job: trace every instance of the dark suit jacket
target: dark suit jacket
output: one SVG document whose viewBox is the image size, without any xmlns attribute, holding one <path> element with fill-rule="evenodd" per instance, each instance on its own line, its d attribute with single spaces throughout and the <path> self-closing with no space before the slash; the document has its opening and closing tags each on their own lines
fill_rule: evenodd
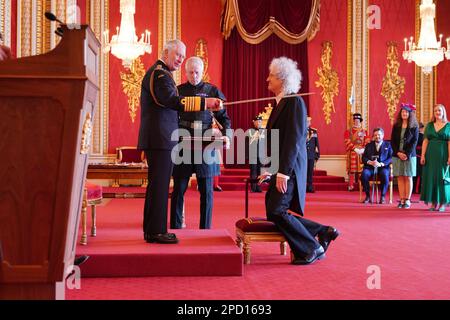
<svg viewBox="0 0 450 320">
<path fill-rule="evenodd" d="M 170 71 L 163 61 L 158 60 L 147 72 L 143 79 L 141 89 L 141 122 L 139 131 L 138 148 L 142 150 L 156 149 L 165 150 L 171 150 L 178 142 L 178 137 L 172 137 L 172 133 L 178 129 L 178 111 L 185 111 L 185 105 L 183 99 L 184 97 L 179 95 L 175 82 Z M 204 111 L 205 105 L 204 98 L 201 98 L 201 107 Z"/>
<path fill-rule="evenodd" d="M 218 163 L 214 164 L 208 164 L 204 162 L 201 164 L 183 164 L 175 165 L 173 171 L 173 177 L 178 178 L 186 178 L 195 173 L 198 178 L 203 178 L 216 176 L 220 175 L 220 166 Z M 215 86 L 209 83 L 201 82 L 195 86 L 187 82 L 178 86 L 179 95 L 187 96 L 215 97 L 225 101 L 226 99 L 223 93 Z M 200 121 L 210 129 L 212 128 L 213 117 L 211 111 L 200 111 L 198 112 L 180 112 L 179 117 L 180 121 L 194 122 L 195 121 Z M 213 113 L 215 119 L 219 122 L 222 127 L 222 134 L 227 135 L 226 130 L 231 128 L 231 121 L 225 109 Z M 208 162 L 213 162 L 214 158 L 218 162 L 217 154 L 215 150 L 208 154 L 209 157 Z M 180 128 L 186 128 L 181 123 L 180 123 Z M 194 151 L 191 156 L 192 161 L 194 158 Z M 192 135 L 194 134 L 193 130 L 189 129 Z"/>
<path fill-rule="evenodd" d="M 389 142 L 383 141 L 383 142 L 380 148 L 380 152 L 379 157 L 377 160 L 382 163 L 387 167 L 391 164 L 392 160 L 393 151 Z M 365 149 L 362 157 L 364 165 L 364 168 L 373 169 L 374 167 L 366 163 L 369 161 L 375 160 L 371 157 L 375 155 L 376 155 L 376 145 L 374 141 L 371 142 L 365 146 Z"/>
<path fill-rule="evenodd" d="M 306 106 L 304 100 L 300 97 L 292 97 L 282 99 L 272 112 L 267 124 L 269 145 L 272 145 L 270 130 L 279 129 L 279 168 L 278 172 L 295 179 L 295 190 L 293 199 L 290 205 L 290 209 L 299 214 L 303 215 L 304 211 L 306 186 L 307 164 L 306 142 L 307 128 L 307 121 Z"/>
<path fill-rule="evenodd" d="M 404 136 L 404 141 L 403 150 L 399 150 L 400 144 L 401 130 L 401 126 L 394 126 L 392 130 L 391 139 L 391 144 L 393 151 L 393 156 L 396 157 L 399 151 L 403 151 L 407 155 L 408 159 L 416 156 L 416 148 L 418 141 L 419 131 L 418 127 L 412 128 L 407 127 Z"/>
</svg>

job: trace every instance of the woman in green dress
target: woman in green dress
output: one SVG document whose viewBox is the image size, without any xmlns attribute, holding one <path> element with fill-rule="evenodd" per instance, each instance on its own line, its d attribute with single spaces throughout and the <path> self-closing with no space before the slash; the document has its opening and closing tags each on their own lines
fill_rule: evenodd
<svg viewBox="0 0 450 320">
<path fill-rule="evenodd" d="M 421 164 L 424 166 L 422 172 L 422 187 L 420 199 L 427 204 L 431 203 L 430 211 L 445 211 L 445 207 L 450 201 L 450 185 L 444 184 L 443 179 L 450 164 L 449 152 L 450 146 L 450 125 L 447 119 L 446 110 L 443 105 L 439 104 L 434 107 L 433 116 L 430 123 L 426 127 L 424 135 L 421 158 Z"/>
</svg>

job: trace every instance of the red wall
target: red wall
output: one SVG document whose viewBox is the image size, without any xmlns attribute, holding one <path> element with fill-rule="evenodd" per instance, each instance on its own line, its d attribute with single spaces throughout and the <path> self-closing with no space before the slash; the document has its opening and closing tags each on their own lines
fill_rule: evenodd
<svg viewBox="0 0 450 320">
<path fill-rule="evenodd" d="M 127 97 L 123 92 L 120 77 L 120 73 L 125 71 L 122 65 L 122 61 L 110 54 L 110 89 L 109 93 L 110 97 L 109 114 L 109 153 L 115 153 L 115 148 L 119 146 L 137 146 L 138 133 L 140 121 L 140 109 L 137 110 L 135 121 L 133 124 L 129 115 Z M 146 70 L 155 62 L 158 57 L 158 0 L 136 0 L 136 11 L 135 18 L 136 32 L 138 36 L 147 29 L 151 31 L 151 37 L 152 53 L 140 57 Z M 116 26 L 120 26 L 120 0 L 110 0 L 110 17 L 109 24 L 111 33 L 115 34 Z"/>
<path fill-rule="evenodd" d="M 309 98 L 310 104 L 309 108 L 312 119 L 312 126 L 318 129 L 320 142 L 321 154 L 335 155 L 345 153 L 343 137 L 346 126 L 347 90 L 347 1 L 337 0 L 326 0 L 321 2 L 321 20 L 320 30 L 316 36 L 308 45 L 309 73 L 309 87 L 311 92 L 317 93 Z M 339 79 L 339 94 L 335 99 L 335 107 L 336 113 L 332 113 L 331 118 L 331 123 L 326 125 L 323 111 L 323 103 L 321 97 L 321 88 L 316 87 L 315 82 L 318 81 L 317 68 L 321 66 L 321 58 L 322 42 L 327 40 L 333 42 L 333 53 L 332 62 L 333 68 L 337 71 Z"/>
<path fill-rule="evenodd" d="M 11 3 L 11 53 L 12 51 L 14 57 L 17 57 L 17 22 L 17 0 L 12 0 Z"/>
<path fill-rule="evenodd" d="M 198 40 L 202 38 L 207 41 L 208 57 L 208 73 L 210 77 L 210 82 L 221 88 L 221 84 L 223 41 L 220 29 L 221 10 L 222 10 L 221 0 L 183 0 L 181 12 L 181 37 L 187 47 L 187 58 L 195 54 L 195 46 Z M 182 80 L 186 82 L 185 74 L 183 65 L 182 70 Z"/>
<path fill-rule="evenodd" d="M 398 57 L 400 62 L 399 75 L 405 78 L 405 93 L 400 97 L 400 102 L 415 102 L 415 68 L 413 63 L 409 64 L 403 60 L 402 53 L 404 49 L 404 44 L 403 39 L 414 35 L 415 27 L 415 1 L 409 0 L 372 0 L 369 4 L 379 6 L 381 10 L 381 29 L 374 29 L 369 31 L 370 43 L 369 94 L 369 103 L 370 113 L 369 126 L 370 130 L 376 127 L 382 127 L 385 131 L 385 138 L 390 140 L 391 130 L 392 126 L 387 111 L 387 103 L 383 96 L 381 96 L 382 82 L 386 73 L 387 55 L 387 41 L 393 41 L 397 42 Z"/>
<path fill-rule="evenodd" d="M 437 97 L 436 102 L 440 103 L 445 105 L 447 109 L 447 113 L 450 109 L 450 92 L 448 82 L 450 78 L 450 60 L 445 60 L 438 64 L 437 71 Z M 435 3 L 437 3 L 437 34 L 443 34 L 443 39 L 450 37 L 450 0 L 440 0 Z M 444 41 L 446 49 L 446 42 Z"/>
</svg>

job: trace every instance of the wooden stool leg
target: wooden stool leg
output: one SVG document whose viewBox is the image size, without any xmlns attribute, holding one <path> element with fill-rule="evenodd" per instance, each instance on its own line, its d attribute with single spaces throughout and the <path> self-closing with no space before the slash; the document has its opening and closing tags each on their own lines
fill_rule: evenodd
<svg viewBox="0 0 450 320">
<path fill-rule="evenodd" d="M 96 206 L 94 203 L 91 207 L 91 213 L 92 217 L 91 224 L 91 236 L 96 237 Z"/>
<path fill-rule="evenodd" d="M 244 264 L 250 264 L 251 254 L 250 249 L 250 243 L 246 242 L 244 242 L 243 246 L 244 260 Z"/>
<path fill-rule="evenodd" d="M 241 251 L 242 253 L 243 249 L 243 243 L 241 238 L 237 237 L 236 240 L 236 244 L 239 248 Z"/>
<path fill-rule="evenodd" d="M 87 245 L 87 216 L 86 218 L 87 210 L 87 200 L 85 199 L 83 199 L 82 206 L 82 211 L 81 215 L 82 223 L 82 234 L 80 242 L 81 245 Z"/>
<path fill-rule="evenodd" d="M 280 245 L 280 251 L 281 255 L 286 255 L 287 253 L 287 242 L 285 241 L 283 242 L 281 242 Z"/>
</svg>

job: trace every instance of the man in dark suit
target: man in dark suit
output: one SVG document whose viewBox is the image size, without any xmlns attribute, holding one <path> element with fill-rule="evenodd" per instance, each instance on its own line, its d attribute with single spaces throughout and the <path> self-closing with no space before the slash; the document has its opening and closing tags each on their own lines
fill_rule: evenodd
<svg viewBox="0 0 450 320">
<path fill-rule="evenodd" d="M 248 145 L 249 149 L 249 153 L 251 152 L 255 153 L 249 156 L 250 179 L 257 179 L 261 174 L 261 165 L 260 150 L 264 145 L 263 141 L 265 138 L 264 130 L 262 127 L 262 116 L 258 115 L 253 120 L 253 128 L 249 130 Z M 262 191 L 260 186 L 256 183 L 251 183 L 251 192 L 261 193 Z"/>
<path fill-rule="evenodd" d="M 316 161 L 320 158 L 320 153 L 318 136 L 317 129 L 311 127 L 311 117 L 307 117 L 307 125 L 308 127 L 306 144 L 307 150 L 308 167 L 307 174 L 307 183 L 306 192 L 314 193 L 315 192 L 313 184 L 313 173 Z"/>
<path fill-rule="evenodd" d="M 364 168 L 361 176 L 361 180 L 366 196 L 363 203 L 371 203 L 370 194 L 370 186 L 369 182 L 376 172 L 377 175 L 380 182 L 381 192 L 380 204 L 385 204 L 385 195 L 388 189 L 390 172 L 390 166 L 392 159 L 393 151 L 389 142 L 383 141 L 384 135 L 384 130 L 381 128 L 375 128 L 373 131 L 373 141 L 366 145 L 362 158 L 364 164 Z"/>
<path fill-rule="evenodd" d="M 173 167 L 171 156 L 172 148 L 179 142 L 176 132 L 178 128 L 178 111 L 194 112 L 209 109 L 216 111 L 222 108 L 221 100 L 216 98 L 192 97 L 185 97 L 178 94 L 175 82 L 172 76 L 172 72 L 180 68 L 185 58 L 186 48 L 183 42 L 176 40 L 171 40 L 164 47 L 161 59 L 156 62 L 147 72 L 142 81 L 141 96 L 141 122 L 139 132 L 138 148 L 145 151 L 149 166 L 148 175 L 148 184 L 144 209 L 144 220 L 143 224 L 144 238 L 147 242 L 166 243 L 177 243 L 178 241 L 175 234 L 167 232 L 167 202 L 169 185 Z"/>
<path fill-rule="evenodd" d="M 272 166 L 278 155 L 278 169 L 272 168 L 274 175 L 263 173 L 259 181 L 267 180 L 270 176 L 269 189 L 266 195 L 266 212 L 268 220 L 274 222 L 286 238 L 293 254 L 292 263 L 298 265 L 304 265 L 313 263 L 318 259 L 324 258 L 328 245 L 340 234 L 335 228 L 319 224 L 288 212 L 289 209 L 300 215 L 304 215 L 307 164 L 306 145 L 307 126 L 306 121 L 306 108 L 304 100 L 300 97 L 282 98 L 286 95 L 298 92 L 301 80 L 301 74 L 297 67 L 297 63 L 285 57 L 273 59 L 270 68 L 270 73 L 267 79 L 268 83 L 268 89 L 276 95 L 276 102 L 267 124 L 269 150 L 273 149 L 274 144 L 278 144 L 279 150 L 279 155 L 271 154 Z M 273 132 L 278 132 L 279 141 L 272 141 Z"/>
<path fill-rule="evenodd" d="M 200 194 L 200 229 L 210 229 L 212 222 L 213 194 L 213 177 L 220 175 L 220 167 L 219 160 L 217 156 L 218 150 L 213 149 L 207 153 L 208 159 L 204 158 L 202 149 L 196 150 L 192 149 L 190 162 L 175 165 L 173 171 L 173 176 L 174 184 L 171 199 L 171 206 L 170 225 L 172 229 L 182 229 L 183 219 L 184 195 L 187 189 L 190 178 L 195 172 Z M 231 128 L 231 121 L 225 109 L 215 112 L 206 111 L 192 112 L 179 112 L 179 127 L 186 130 L 194 137 L 194 129 L 198 128 L 204 136 L 207 130 L 211 130 L 214 124 L 219 127 L 218 135 L 224 136 L 228 147 L 230 139 L 226 136 L 227 130 Z M 215 97 L 225 101 L 225 96 L 216 86 L 202 81 L 204 66 L 202 59 L 198 57 L 191 57 L 186 62 L 186 77 L 188 81 L 178 86 L 179 94 L 184 96 Z M 195 159 L 200 159 L 199 163 L 194 162 Z M 199 153 L 196 157 L 194 153 Z"/>
</svg>

